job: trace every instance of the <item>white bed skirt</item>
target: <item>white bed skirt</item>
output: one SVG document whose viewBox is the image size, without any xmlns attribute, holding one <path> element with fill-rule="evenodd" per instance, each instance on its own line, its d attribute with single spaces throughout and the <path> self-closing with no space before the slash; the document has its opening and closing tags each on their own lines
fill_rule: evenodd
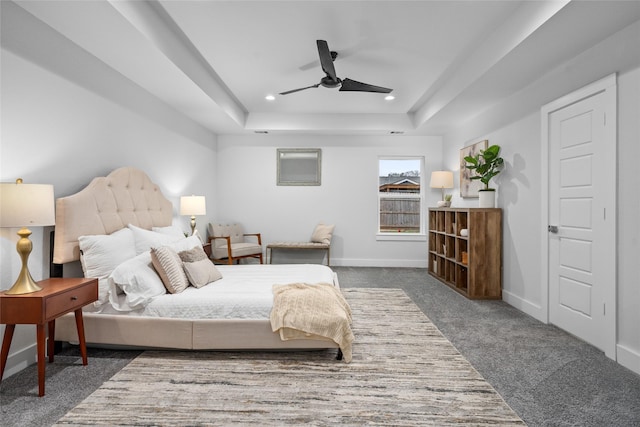
<svg viewBox="0 0 640 427">
<path fill-rule="evenodd" d="M 282 341 L 277 333 L 271 332 L 270 320 L 254 319 L 245 319 L 203 320 L 138 317 L 85 313 L 83 315 L 86 341 L 88 345 L 110 345 L 140 348 L 153 348 L 211 350 L 285 349 L 315 349 L 338 348 L 337 344 L 329 340 L 298 340 Z M 70 313 L 56 320 L 55 337 L 56 341 L 78 343 L 78 338 L 74 314 Z"/>
</svg>

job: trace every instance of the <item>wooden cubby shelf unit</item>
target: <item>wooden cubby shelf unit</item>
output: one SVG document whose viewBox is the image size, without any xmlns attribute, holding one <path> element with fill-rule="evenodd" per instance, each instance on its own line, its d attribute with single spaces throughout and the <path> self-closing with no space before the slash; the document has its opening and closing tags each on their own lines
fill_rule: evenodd
<svg viewBox="0 0 640 427">
<path fill-rule="evenodd" d="M 428 273 L 470 299 L 501 299 L 502 255 L 502 210 L 498 208 L 430 208 L 428 218 L 429 248 Z M 467 230 L 466 237 L 461 234 L 461 230 Z"/>
</svg>

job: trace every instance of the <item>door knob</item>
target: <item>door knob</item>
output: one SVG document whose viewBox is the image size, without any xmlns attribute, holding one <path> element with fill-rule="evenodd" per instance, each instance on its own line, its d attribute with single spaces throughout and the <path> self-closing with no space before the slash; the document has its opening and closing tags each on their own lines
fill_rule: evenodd
<svg viewBox="0 0 640 427">
<path fill-rule="evenodd" d="M 552 233 L 557 233 L 558 231 L 558 227 L 554 225 L 548 225 L 548 231 Z"/>
</svg>

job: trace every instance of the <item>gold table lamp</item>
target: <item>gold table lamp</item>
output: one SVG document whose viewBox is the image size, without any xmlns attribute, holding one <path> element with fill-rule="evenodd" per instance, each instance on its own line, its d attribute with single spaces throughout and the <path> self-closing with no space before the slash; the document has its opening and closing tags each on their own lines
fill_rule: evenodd
<svg viewBox="0 0 640 427">
<path fill-rule="evenodd" d="M 180 201 L 180 215 L 187 215 L 192 217 L 190 222 L 191 228 L 191 234 L 193 235 L 195 231 L 196 226 L 195 215 L 206 215 L 206 205 L 205 196 L 197 196 L 193 195 L 191 196 L 181 196 Z"/>
<path fill-rule="evenodd" d="M 28 269 L 28 258 L 34 246 L 29 238 L 32 232 L 26 227 L 55 225 L 54 192 L 52 185 L 38 184 L 24 184 L 22 179 L 17 179 L 15 183 L 0 183 L 0 227 L 7 228 L 20 228 L 17 234 L 20 236 L 16 248 L 22 261 L 22 266 L 16 282 L 5 294 L 25 294 L 42 290 L 34 281 Z"/>
</svg>

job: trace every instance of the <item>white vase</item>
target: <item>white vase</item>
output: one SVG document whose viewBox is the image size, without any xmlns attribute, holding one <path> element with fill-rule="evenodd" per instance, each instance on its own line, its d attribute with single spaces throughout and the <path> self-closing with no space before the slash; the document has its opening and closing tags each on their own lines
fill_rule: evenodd
<svg viewBox="0 0 640 427">
<path fill-rule="evenodd" d="M 495 208 L 495 190 L 480 190 L 479 193 L 479 207 L 482 208 Z"/>
</svg>

